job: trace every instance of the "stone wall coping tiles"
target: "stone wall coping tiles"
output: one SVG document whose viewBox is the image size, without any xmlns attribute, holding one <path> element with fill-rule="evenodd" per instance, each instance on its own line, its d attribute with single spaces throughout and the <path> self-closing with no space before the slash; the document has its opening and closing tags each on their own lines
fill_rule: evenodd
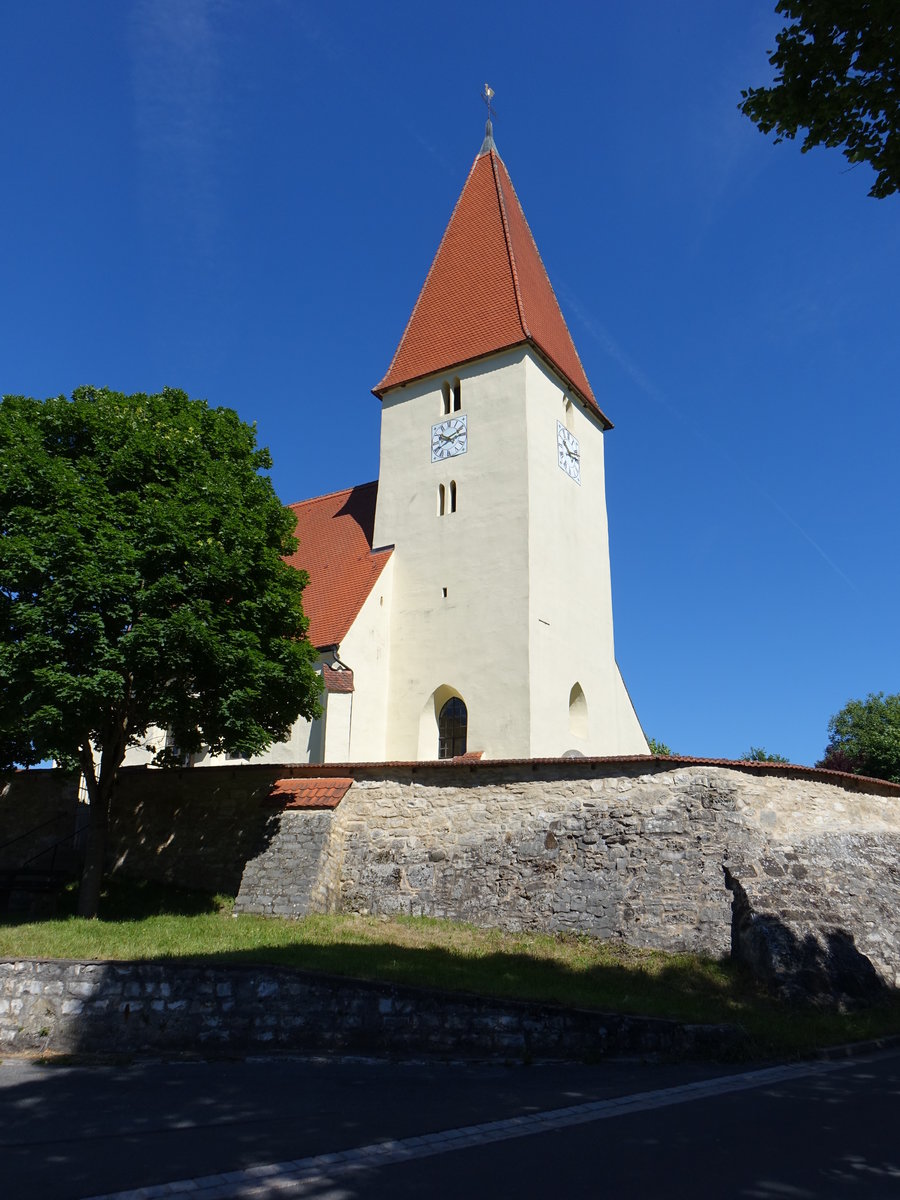
<svg viewBox="0 0 900 1200">
<path fill-rule="evenodd" d="M 833 784 L 849 792 L 862 792 L 900 797 L 900 784 L 836 771 L 802 765 L 677 756 L 653 756 L 644 755 L 571 758 L 491 759 L 463 757 L 452 759 L 425 761 L 354 762 L 319 764 L 243 764 L 184 769 L 216 773 L 226 778 L 247 778 L 251 773 L 265 779 L 350 777 L 355 780 L 370 778 L 402 778 L 406 776 L 455 776 L 452 782 L 459 787 L 466 776 L 486 777 L 497 772 L 513 770 L 522 780 L 534 776 L 576 779 L 595 774 L 626 776 L 667 773 L 678 768 L 707 767 L 728 769 L 752 776 L 792 778 Z M 157 771 L 150 767 L 121 767 L 120 776 L 125 777 L 134 772 Z"/>
<path fill-rule="evenodd" d="M 353 779 L 349 777 L 325 776 L 312 777 L 279 779 L 273 783 L 268 794 L 259 801 L 261 806 L 274 806 L 292 809 L 333 809 L 339 804 L 353 783 Z"/>
</svg>

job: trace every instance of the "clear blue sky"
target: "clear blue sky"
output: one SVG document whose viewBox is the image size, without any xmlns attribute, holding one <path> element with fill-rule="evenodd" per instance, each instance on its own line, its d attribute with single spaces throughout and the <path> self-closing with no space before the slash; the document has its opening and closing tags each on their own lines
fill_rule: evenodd
<svg viewBox="0 0 900 1200">
<path fill-rule="evenodd" d="M 772 0 L 603 3 L 310 3 L 292 0 L 39 0 L 5 4 L 0 57 L 0 266 L 0 392 L 49 396 L 87 382 L 133 392 L 174 385 L 258 422 L 260 441 L 273 449 L 278 495 L 290 502 L 376 477 L 380 404 L 369 392 L 386 369 L 483 133 L 482 83 L 496 88 L 495 133 L 601 407 L 616 424 L 606 441 L 617 656 L 646 731 L 684 754 L 735 757 L 754 743 L 809 764 L 823 752 L 828 717 L 852 697 L 900 689 L 898 523 L 900 198 L 869 200 L 870 168 L 849 169 L 840 152 L 774 145 L 736 111 L 741 87 L 769 80 L 766 56 L 779 26 Z"/>
</svg>

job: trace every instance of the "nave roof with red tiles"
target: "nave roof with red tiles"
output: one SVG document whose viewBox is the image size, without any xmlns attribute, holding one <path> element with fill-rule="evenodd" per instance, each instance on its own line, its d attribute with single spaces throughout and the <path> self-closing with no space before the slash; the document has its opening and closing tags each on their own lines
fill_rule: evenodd
<svg viewBox="0 0 900 1200">
<path fill-rule="evenodd" d="M 285 560 L 291 565 L 309 572 L 309 582 L 303 593 L 303 608 L 309 620 L 308 639 L 317 648 L 340 645 L 378 579 L 391 554 L 391 547 L 376 550 L 372 548 L 377 490 L 377 481 L 287 506 L 298 517 L 295 533 L 299 543 L 297 550 Z"/>
</svg>

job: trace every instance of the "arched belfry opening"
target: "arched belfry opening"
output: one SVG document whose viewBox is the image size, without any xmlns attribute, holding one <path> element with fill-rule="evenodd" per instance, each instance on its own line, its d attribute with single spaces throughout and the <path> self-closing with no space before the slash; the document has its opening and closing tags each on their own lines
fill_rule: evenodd
<svg viewBox="0 0 900 1200">
<path fill-rule="evenodd" d="M 572 736 L 585 739 L 588 735 L 588 711 L 586 698 L 580 683 L 576 682 L 571 688 L 569 696 L 569 731 Z"/>
</svg>

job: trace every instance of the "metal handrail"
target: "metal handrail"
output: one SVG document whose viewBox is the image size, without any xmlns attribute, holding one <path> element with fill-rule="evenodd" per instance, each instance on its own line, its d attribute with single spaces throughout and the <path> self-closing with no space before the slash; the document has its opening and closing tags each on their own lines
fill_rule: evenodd
<svg viewBox="0 0 900 1200">
<path fill-rule="evenodd" d="M 59 822 L 59 815 L 56 815 L 36 826 L 0 845 L 0 852 L 19 841 L 23 840 L 49 825 Z"/>
<path fill-rule="evenodd" d="M 62 838 L 44 847 L 29 859 L 25 860 L 18 869 L 24 869 L 48 852 L 52 851 L 53 853 L 49 870 L 53 870 L 56 858 L 56 852 L 59 847 L 70 841 L 73 841 L 84 834 L 84 830 L 76 830 Z"/>
</svg>

